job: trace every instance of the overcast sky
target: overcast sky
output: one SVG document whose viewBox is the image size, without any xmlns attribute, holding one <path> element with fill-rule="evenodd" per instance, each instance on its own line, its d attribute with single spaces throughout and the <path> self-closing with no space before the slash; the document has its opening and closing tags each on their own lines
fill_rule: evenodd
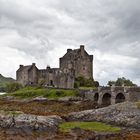
<svg viewBox="0 0 140 140">
<path fill-rule="evenodd" d="M 59 57 L 63 56 L 66 52 L 67 48 L 79 48 L 80 44 L 84 44 L 86 49 L 89 53 L 94 55 L 94 79 L 105 85 L 108 80 L 114 80 L 119 77 L 125 77 L 134 81 L 135 83 L 140 85 L 140 0 L 0 0 L 0 73 L 6 76 L 10 76 L 15 78 L 16 74 L 15 72 L 21 64 L 27 65 L 35 62 L 39 68 L 45 68 L 48 64 L 52 67 L 59 67 Z"/>
</svg>

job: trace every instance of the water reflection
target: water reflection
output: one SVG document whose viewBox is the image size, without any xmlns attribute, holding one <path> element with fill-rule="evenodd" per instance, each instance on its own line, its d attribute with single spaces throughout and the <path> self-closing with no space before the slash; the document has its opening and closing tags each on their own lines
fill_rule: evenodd
<svg viewBox="0 0 140 140">
<path fill-rule="evenodd" d="M 1 95 L 7 94 L 4 92 L 0 92 L 0 96 Z"/>
</svg>

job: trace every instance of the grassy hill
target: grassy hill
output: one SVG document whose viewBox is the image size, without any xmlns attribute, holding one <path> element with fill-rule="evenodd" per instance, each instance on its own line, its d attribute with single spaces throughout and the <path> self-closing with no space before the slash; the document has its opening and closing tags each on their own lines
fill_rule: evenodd
<svg viewBox="0 0 140 140">
<path fill-rule="evenodd" d="M 14 82 L 16 81 L 12 78 L 8 77 L 4 77 L 4 76 L 0 74 L 0 92 L 6 91 L 5 90 L 5 85 L 12 82 Z"/>
</svg>

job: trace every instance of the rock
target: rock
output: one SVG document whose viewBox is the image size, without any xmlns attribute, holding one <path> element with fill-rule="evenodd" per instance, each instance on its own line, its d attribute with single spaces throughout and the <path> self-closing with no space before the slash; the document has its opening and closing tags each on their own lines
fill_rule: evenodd
<svg viewBox="0 0 140 140">
<path fill-rule="evenodd" d="M 58 101 L 64 101 L 62 102 L 73 101 L 80 101 L 84 100 L 80 97 L 61 97 L 63 98 L 59 98 Z"/>
<path fill-rule="evenodd" d="M 75 140 L 82 139 L 90 140 L 91 138 L 91 140 L 95 138 L 95 132 L 94 131 L 79 129 L 81 128 L 73 128 L 70 132 L 70 133 L 74 138 Z"/>
<path fill-rule="evenodd" d="M 78 112 L 71 113 L 67 116 L 65 118 L 66 120 L 71 121 L 99 121 L 114 124 L 128 127 L 127 126 L 136 128 L 140 128 L 140 111 L 135 104 L 135 103 L 128 102 L 124 102 L 124 103 L 117 104 L 109 106 L 104 108 L 89 110 Z"/>
<path fill-rule="evenodd" d="M 36 97 L 31 100 L 32 101 L 42 101 L 40 102 L 44 101 L 47 101 L 48 99 L 41 96 L 40 97 Z"/>
<path fill-rule="evenodd" d="M 1 97 L 5 100 L 12 100 L 17 99 L 15 97 L 8 95 L 3 97 Z M 10 94 L 10 93 L 9 92 L 9 94 Z"/>
<path fill-rule="evenodd" d="M 13 115 L 11 114 L 6 114 L 1 112 L 0 115 L 0 128 L 14 128 L 25 129 L 36 130 L 43 131 L 41 130 L 53 131 L 57 131 L 58 124 L 63 121 L 62 120 L 61 117 L 55 115 L 51 116 L 40 116 L 24 114 Z"/>
</svg>

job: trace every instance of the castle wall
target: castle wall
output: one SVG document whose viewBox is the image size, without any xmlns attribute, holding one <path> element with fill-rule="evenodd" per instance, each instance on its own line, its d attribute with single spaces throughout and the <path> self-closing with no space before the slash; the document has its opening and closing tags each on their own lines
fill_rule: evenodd
<svg viewBox="0 0 140 140">
<path fill-rule="evenodd" d="M 49 86 L 53 86 L 59 88 L 73 88 L 74 86 L 74 80 L 73 76 L 68 73 L 66 73 L 60 69 L 54 69 L 48 68 L 50 69 L 43 70 L 39 70 L 38 73 L 39 76 L 38 77 L 39 80 L 43 80 L 45 81 L 45 85 Z"/>
</svg>

